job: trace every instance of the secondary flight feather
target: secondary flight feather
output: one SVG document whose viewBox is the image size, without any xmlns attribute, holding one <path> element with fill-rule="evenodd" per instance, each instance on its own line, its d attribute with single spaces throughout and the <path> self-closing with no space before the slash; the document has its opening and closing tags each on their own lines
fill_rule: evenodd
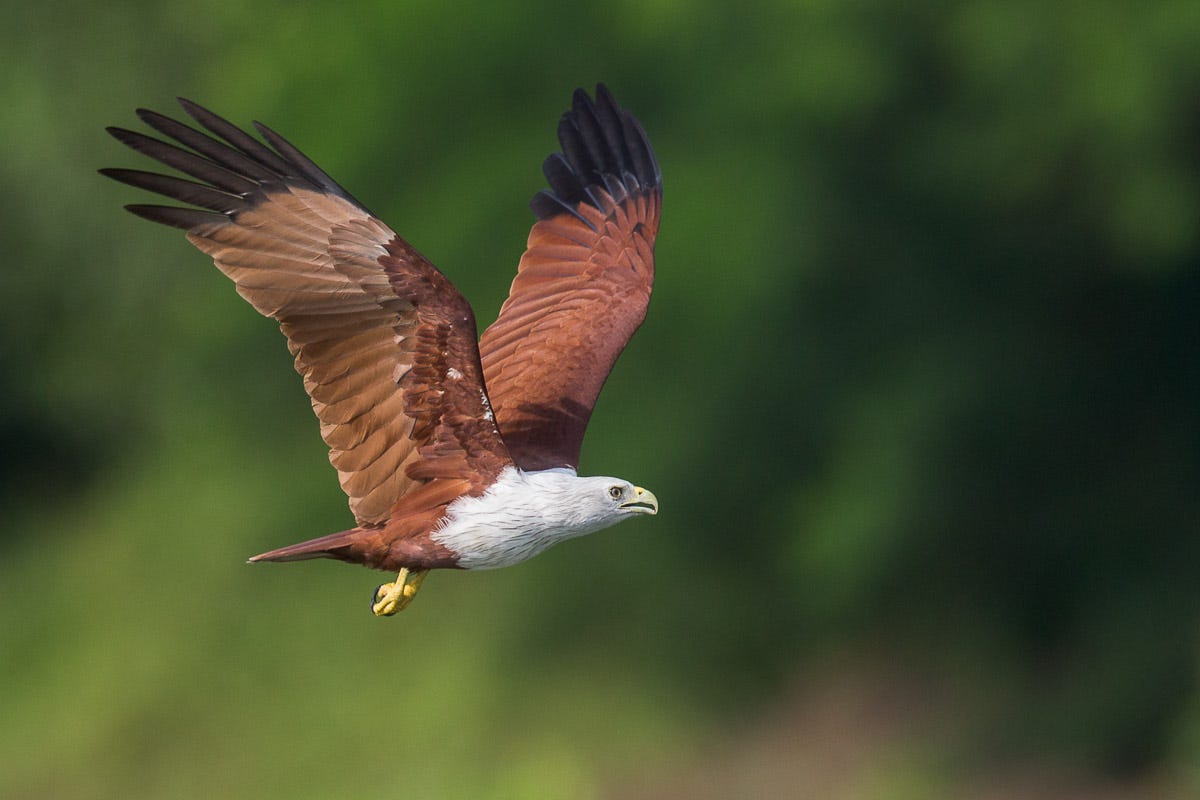
<svg viewBox="0 0 1200 800">
<path fill-rule="evenodd" d="M 446 276 L 277 132 L 255 122 L 263 142 L 189 100 L 179 101 L 199 129 L 143 108 L 137 116 L 165 140 L 122 128 L 107 129 L 116 139 L 188 178 L 130 169 L 101 169 L 109 177 L 188 205 L 127 205 L 135 215 L 187 231 L 188 241 L 207 254 L 256 310 L 280 323 L 358 526 L 255 556 L 250 561 L 286 561 L 327 557 L 398 573 L 395 581 L 378 586 L 371 602 L 376 615 L 391 615 L 407 606 L 431 568 L 496 568 L 521 562 L 556 542 L 605 528 L 632 516 L 658 512 L 654 494 L 619 478 L 577 476 L 581 444 L 597 395 L 621 351 L 645 317 L 654 278 L 654 245 L 661 211 L 661 171 L 639 121 L 598 84 L 594 100 L 580 89 L 557 127 L 560 148 L 542 164 L 550 188 L 536 193 L 530 205 L 537 217 L 501 313 L 479 340 L 472 308 Z"/>
</svg>

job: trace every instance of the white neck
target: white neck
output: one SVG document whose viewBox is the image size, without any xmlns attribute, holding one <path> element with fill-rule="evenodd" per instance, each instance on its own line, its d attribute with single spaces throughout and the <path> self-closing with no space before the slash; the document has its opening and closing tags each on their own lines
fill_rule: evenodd
<svg viewBox="0 0 1200 800">
<path fill-rule="evenodd" d="M 485 493 L 477 497 L 462 497 L 450 504 L 446 515 L 432 534 L 432 539 L 458 554 L 458 565 L 468 569 L 485 569 L 509 566 L 531 558 L 557 542 L 598 531 L 621 520 L 622 516 L 603 512 L 590 502 L 588 492 L 594 492 L 593 479 L 577 477 L 574 470 L 562 468 L 530 472 L 508 467 Z"/>
</svg>

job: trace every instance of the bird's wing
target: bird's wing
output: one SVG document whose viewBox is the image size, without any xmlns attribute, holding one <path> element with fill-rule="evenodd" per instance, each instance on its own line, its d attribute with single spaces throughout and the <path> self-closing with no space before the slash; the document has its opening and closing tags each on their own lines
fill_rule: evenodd
<svg viewBox="0 0 1200 800">
<path fill-rule="evenodd" d="M 633 115 L 618 106 L 605 86 L 598 85 L 595 104 L 582 89 L 575 92 L 572 109 L 559 121 L 558 136 L 562 149 L 545 160 L 543 170 L 552 189 L 535 194 L 531 206 L 539 220 L 533 227 L 508 296 L 496 321 L 483 334 L 479 347 L 489 392 L 505 442 L 516 464 L 526 470 L 578 465 L 583 436 L 597 396 L 618 355 L 644 319 L 654 279 L 653 251 L 661 210 L 661 174 L 648 138 Z"/>
<path fill-rule="evenodd" d="M 119 128 L 108 129 L 122 143 L 201 182 L 132 170 L 101 170 L 111 178 L 199 207 L 127 206 L 136 215 L 188 231 L 188 239 L 213 259 L 255 309 L 279 322 L 310 398 L 341 483 L 359 524 L 383 523 L 396 503 L 411 486 L 435 478 L 459 478 L 483 486 L 510 462 L 494 421 L 483 382 L 471 307 L 443 274 L 277 133 L 255 123 L 269 147 L 205 109 L 182 99 L 183 108 L 214 137 L 149 110 L 137 112 L 147 125 L 185 147 Z"/>
</svg>

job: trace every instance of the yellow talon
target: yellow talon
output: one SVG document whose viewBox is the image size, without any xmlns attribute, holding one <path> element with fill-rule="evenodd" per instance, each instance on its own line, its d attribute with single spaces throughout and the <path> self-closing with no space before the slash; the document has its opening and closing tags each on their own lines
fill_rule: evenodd
<svg viewBox="0 0 1200 800">
<path fill-rule="evenodd" d="M 372 605 L 372 611 L 377 616 L 391 616 L 407 607 L 415 596 L 428 571 L 401 569 L 395 582 L 382 584 L 376 590 Z"/>
</svg>

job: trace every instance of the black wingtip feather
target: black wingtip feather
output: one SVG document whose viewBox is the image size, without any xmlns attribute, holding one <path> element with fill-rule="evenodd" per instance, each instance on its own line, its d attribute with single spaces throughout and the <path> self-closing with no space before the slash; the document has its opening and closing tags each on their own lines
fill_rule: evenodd
<svg viewBox="0 0 1200 800">
<path fill-rule="evenodd" d="M 318 186 L 328 191 L 335 193 L 356 204 L 362 206 L 355 200 L 320 167 L 282 136 L 261 122 L 255 121 L 251 123 L 275 150 L 287 159 L 291 165 L 299 169 L 301 176 Z"/>
<path fill-rule="evenodd" d="M 207 130 L 223 139 L 235 148 L 283 178 L 296 178 L 294 167 L 263 144 L 215 113 L 181 96 L 177 100 L 186 113 Z"/>
<path fill-rule="evenodd" d="M 568 203 L 559 198 L 556 194 L 546 190 L 541 190 L 535 194 L 531 201 L 530 206 L 538 219 L 545 219 L 565 213 L 577 219 L 595 232 L 599 232 L 595 224 L 581 215 L 578 211 L 575 203 Z"/>
<path fill-rule="evenodd" d="M 140 119 L 150 127 L 184 145 L 230 170 L 255 180 L 265 185 L 278 182 L 280 176 L 253 159 L 221 142 L 214 140 L 207 135 L 184 124 L 159 113 L 145 109 L 139 109 L 137 113 Z"/>
<path fill-rule="evenodd" d="M 564 114 L 557 129 L 561 152 L 552 154 L 542 166 L 551 189 L 538 192 L 531 202 L 531 208 L 540 220 L 568 211 L 583 220 L 575 210 L 581 203 L 600 208 L 596 193 L 599 189 L 618 200 L 629 195 L 661 190 L 661 170 L 644 130 L 633 114 L 619 106 L 606 86 L 602 83 L 596 85 L 595 101 L 582 88 L 574 91 L 570 110 Z"/>
<path fill-rule="evenodd" d="M 139 217 L 152 221 L 189 231 L 202 226 L 225 223 L 228 219 L 224 214 L 178 207 L 135 204 L 125 206 L 125 209 Z"/>
<path fill-rule="evenodd" d="M 98 171 L 103 175 L 123 183 L 206 209 L 223 213 L 230 213 L 242 210 L 250 205 L 243 197 L 216 189 L 209 186 L 155 173 L 135 170 L 104 168 Z"/>
<path fill-rule="evenodd" d="M 134 214 L 164 224 L 185 229 L 221 222 L 263 200 L 270 192 L 283 191 L 285 186 L 298 187 L 339 196 L 355 205 L 362 206 L 299 150 L 269 128 L 255 123 L 268 144 L 261 142 L 214 113 L 185 98 L 178 98 L 181 106 L 207 133 L 145 108 L 136 109 L 136 114 L 146 125 L 165 136 L 167 141 L 115 126 L 106 127 L 108 133 L 127 146 L 200 182 L 135 170 L 107 169 L 99 171 L 107 177 L 206 209 L 202 210 L 141 204 L 126 207 Z"/>
<path fill-rule="evenodd" d="M 564 197 L 574 197 L 580 195 L 584 188 L 580 182 L 579 175 L 575 172 L 566 158 L 560 153 L 552 153 L 543 163 L 543 173 L 552 190 L 557 194 Z"/>
</svg>

